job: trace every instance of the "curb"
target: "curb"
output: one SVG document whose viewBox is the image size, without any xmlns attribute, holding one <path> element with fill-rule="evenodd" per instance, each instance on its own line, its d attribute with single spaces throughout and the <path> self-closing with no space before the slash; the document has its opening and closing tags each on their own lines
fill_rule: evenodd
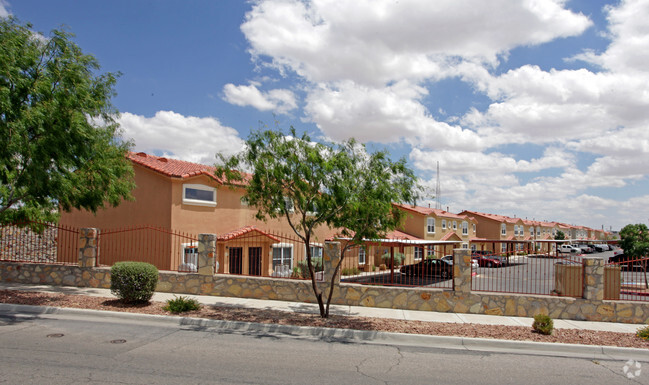
<svg viewBox="0 0 649 385">
<path fill-rule="evenodd" d="M 332 342 L 345 342 L 433 349 L 450 349 L 477 352 L 492 352 L 610 360 L 627 360 L 631 359 L 649 363 L 649 350 L 595 345 L 585 345 L 506 340 L 445 336 L 438 336 L 358 330 L 271 324 L 183 317 L 107 311 L 0 303 L 0 315 L 14 315 L 30 318 L 48 318 L 52 316 L 70 316 L 109 317 L 113 320 L 147 322 L 177 327 L 209 329 L 242 333 L 264 334 L 294 338 L 304 338 Z"/>
</svg>

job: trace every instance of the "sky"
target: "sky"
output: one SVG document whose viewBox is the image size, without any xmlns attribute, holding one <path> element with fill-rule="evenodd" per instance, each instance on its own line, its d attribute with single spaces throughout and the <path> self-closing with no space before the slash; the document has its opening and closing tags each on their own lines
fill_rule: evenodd
<svg viewBox="0 0 649 385">
<path fill-rule="evenodd" d="M 629 223 L 649 223 L 649 0 L 435 0 L 298 0 L 146 1 L 0 0 L 0 17 L 12 15 L 47 36 L 53 28 L 63 28 L 75 34 L 74 41 L 86 52 L 95 56 L 107 72 L 121 72 L 113 102 L 121 114 L 119 118 L 124 138 L 134 140 L 134 150 L 206 164 L 216 163 L 215 153 L 230 155 L 240 151 L 251 130 L 291 126 L 324 142 L 339 142 L 354 137 L 372 150 L 387 149 L 394 159 L 405 158 L 425 189 L 418 205 L 439 204 L 453 213 L 468 210 L 616 230 Z M 438 163 L 441 193 L 435 198 Z"/>
</svg>

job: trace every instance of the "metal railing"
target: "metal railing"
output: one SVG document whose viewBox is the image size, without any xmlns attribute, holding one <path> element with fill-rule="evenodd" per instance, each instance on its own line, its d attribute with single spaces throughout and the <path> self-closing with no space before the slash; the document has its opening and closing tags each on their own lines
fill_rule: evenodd
<svg viewBox="0 0 649 385">
<path fill-rule="evenodd" d="M 416 287 L 453 289 L 453 262 L 452 255 L 445 256 L 443 248 L 431 246 L 414 246 L 394 247 L 378 245 L 352 246 L 345 251 L 340 270 L 341 282 L 370 285 Z"/>
<path fill-rule="evenodd" d="M 605 266 L 604 277 L 604 299 L 611 300 L 644 301 L 649 301 L 649 273 L 647 270 L 649 267 L 649 258 L 626 258 L 622 257 L 616 262 L 607 263 Z"/>
<path fill-rule="evenodd" d="M 102 266 L 112 266 L 115 262 L 126 261 L 134 261 L 151 263 L 160 270 L 165 270 L 189 272 L 195 272 L 197 267 L 197 250 L 198 240 L 197 235 L 153 226 L 137 226 L 115 229 L 100 229 L 98 245 L 99 251 L 97 265 Z"/>
<path fill-rule="evenodd" d="M 476 291 L 563 296 L 574 297 L 581 297 L 583 293 L 583 264 L 581 255 L 568 254 L 564 255 L 530 254 L 509 255 L 485 253 L 487 254 L 473 254 L 472 258 L 478 263 L 476 267 L 474 263 L 471 290 Z"/>
<path fill-rule="evenodd" d="M 23 221 L 0 226 L 0 260 L 9 261 L 57 264 L 78 264 L 78 248 L 79 232 L 77 228 L 50 223 L 34 221 Z"/>
</svg>

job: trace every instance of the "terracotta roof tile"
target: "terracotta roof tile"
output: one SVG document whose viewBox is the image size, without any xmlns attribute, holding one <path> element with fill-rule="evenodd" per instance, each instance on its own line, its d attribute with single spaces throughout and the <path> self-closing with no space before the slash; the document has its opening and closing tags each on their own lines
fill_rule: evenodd
<svg viewBox="0 0 649 385">
<path fill-rule="evenodd" d="M 235 239 L 247 234 L 254 232 L 269 238 L 279 243 L 280 239 L 273 236 L 259 229 L 254 226 L 246 226 L 241 228 L 240 228 L 225 234 L 223 234 L 217 237 L 217 241 L 227 241 Z"/>
<path fill-rule="evenodd" d="M 449 218 L 462 219 L 472 219 L 467 216 L 455 214 L 439 209 L 430 208 L 404 204 L 393 203 L 393 207 L 394 206 L 413 212 L 424 215 L 429 215 L 433 214 L 439 217 L 440 216 Z"/>
<path fill-rule="evenodd" d="M 215 167 L 206 165 L 169 158 L 150 155 L 143 152 L 135 153 L 130 152 L 127 156 L 134 163 L 162 174 L 174 178 L 180 178 L 184 179 L 195 176 L 202 175 L 208 176 L 217 182 L 223 185 L 223 180 L 215 175 Z M 250 178 L 251 174 L 244 174 L 244 182 Z"/>
</svg>

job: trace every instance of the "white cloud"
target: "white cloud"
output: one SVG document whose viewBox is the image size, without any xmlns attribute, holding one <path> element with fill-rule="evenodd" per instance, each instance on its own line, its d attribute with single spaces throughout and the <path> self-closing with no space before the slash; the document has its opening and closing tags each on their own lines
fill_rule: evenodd
<svg viewBox="0 0 649 385">
<path fill-rule="evenodd" d="M 10 6 L 8 1 L 4 0 L 0 0 L 0 17 L 7 17 L 11 15 L 11 13 L 9 10 Z"/>
<path fill-rule="evenodd" d="M 287 0 L 259 1 L 248 14 L 241 28 L 251 45 L 251 52 L 258 58 L 271 58 L 270 64 L 282 70 L 290 70 L 313 82 L 328 82 L 348 79 L 360 84 L 379 85 L 403 79 L 425 79 L 438 78 L 459 58 L 495 63 L 498 55 L 518 46 L 539 44 L 556 38 L 579 35 L 592 23 L 583 15 L 564 9 L 562 0 L 547 0 L 516 2 L 505 0 L 482 1 L 456 0 L 437 1 L 433 7 L 428 0 L 368 0 L 346 1 L 315 0 L 309 1 Z"/>
<path fill-rule="evenodd" d="M 258 89 L 259 83 L 252 82 L 249 86 L 243 85 L 236 86 L 233 84 L 226 84 L 223 89 L 224 95 L 224 100 L 232 104 L 240 106 L 251 106 L 262 111 L 271 111 L 279 113 L 285 113 L 297 108 L 297 104 L 295 96 L 292 91 L 284 89 L 275 89 L 267 92 L 263 92 Z"/>
<path fill-rule="evenodd" d="M 124 131 L 124 137 L 135 141 L 135 151 L 154 153 L 173 158 L 210 165 L 216 162 L 215 155 L 220 152 L 227 156 L 235 154 L 243 149 L 243 141 L 239 137 L 238 132 L 232 128 L 224 126 L 215 118 L 201 118 L 181 115 L 172 111 L 159 111 L 151 118 L 129 113 L 122 113 L 119 119 L 119 123 Z"/>
</svg>

